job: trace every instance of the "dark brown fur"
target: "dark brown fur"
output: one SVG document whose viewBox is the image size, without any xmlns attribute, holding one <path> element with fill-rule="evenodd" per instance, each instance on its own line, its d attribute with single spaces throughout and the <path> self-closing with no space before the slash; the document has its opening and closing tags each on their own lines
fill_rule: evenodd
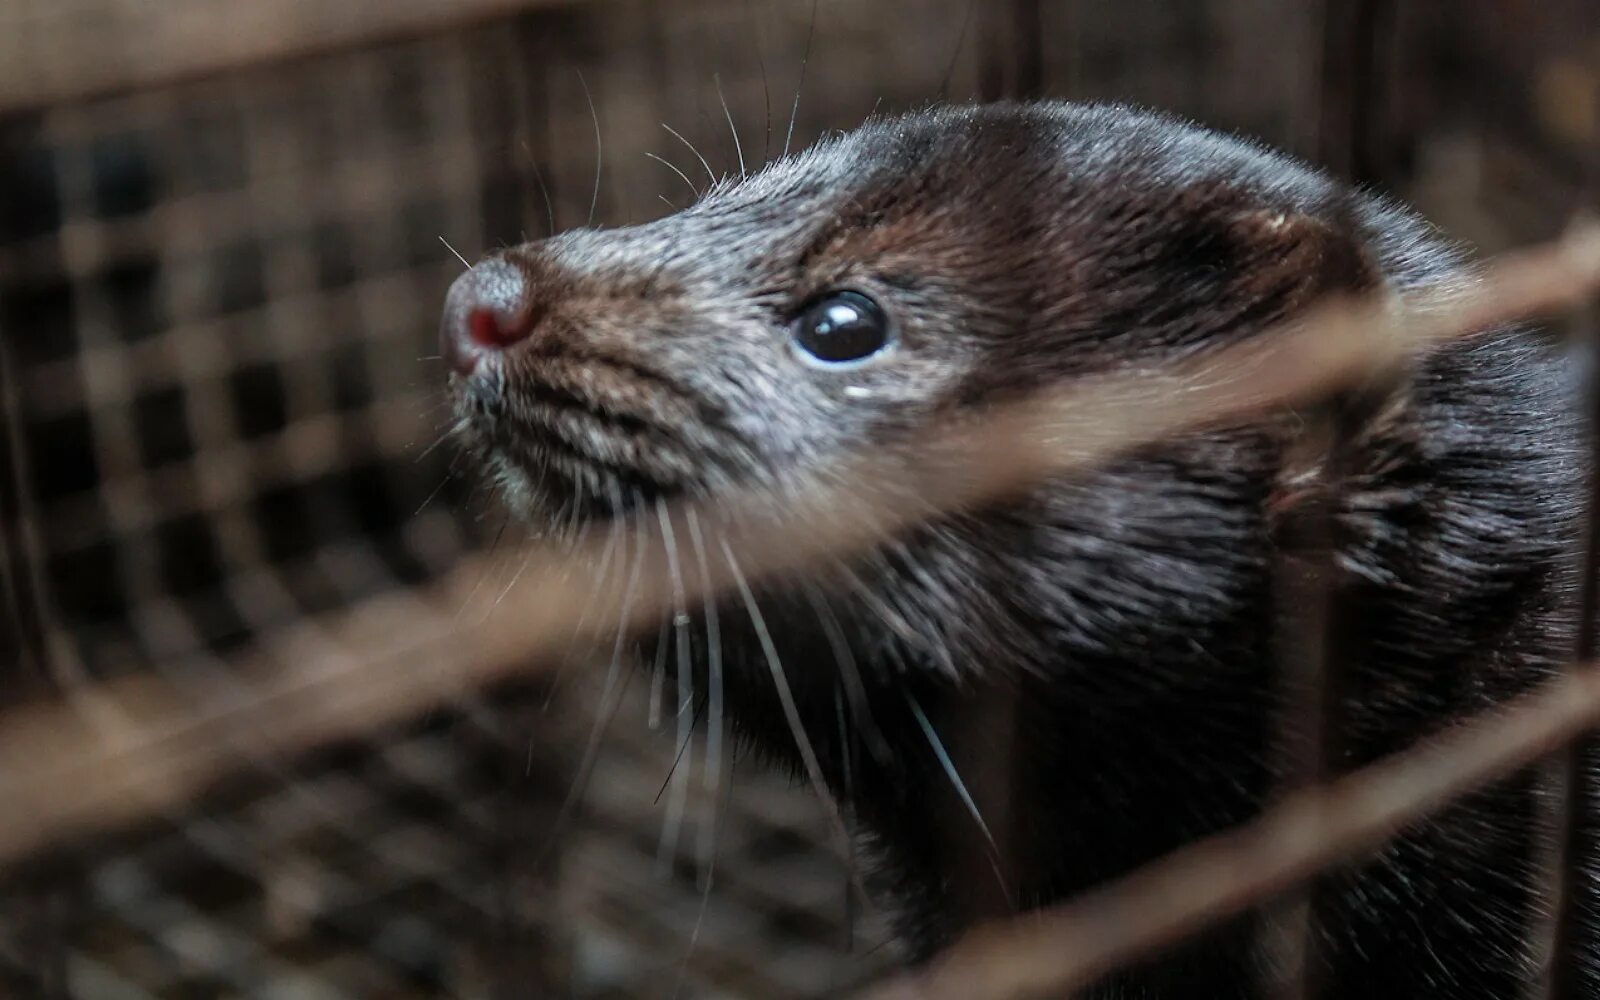
<svg viewBox="0 0 1600 1000">
<path fill-rule="evenodd" d="M 1329 292 L 1471 280 L 1464 259 L 1413 216 L 1265 150 L 1163 117 L 1114 107 L 1000 105 L 937 110 L 875 122 L 714 192 L 685 212 L 632 229 L 573 232 L 500 254 L 526 278 L 528 336 L 456 382 L 464 438 L 520 511 L 540 522 L 613 515 L 635 498 L 790 483 L 829 475 L 843 459 L 1047 384 L 1145 368 L 1254 335 Z M 1256 814 L 1277 783 L 1272 727 L 1278 714 L 1272 582 L 1279 520 L 1307 471 L 1291 465 L 1291 419 L 1188 435 L 986 509 L 940 519 L 827 574 L 764 588 L 758 598 L 824 773 L 879 858 L 880 886 L 918 955 L 928 955 L 985 912 L 1055 902 Z M 1571 640 L 1561 617 L 1581 466 L 1564 362 L 1528 332 L 1491 331 L 1425 359 L 1355 430 L 1338 481 L 1313 468 L 1333 504 L 1342 615 L 1360 629 L 1348 637 L 1336 771 L 1355 767 L 1508 697 L 1544 675 Z M 1532 974 L 1537 784 L 1527 773 L 1478 794 L 1319 885 L 1317 978 L 1326 997 L 1512 998 Z M 1260 978 L 1249 917 L 1105 982 L 1095 997 L 1254 997 Z M 764 754 L 793 765 L 797 754 L 748 610 L 737 599 L 718 608 L 730 726 Z M 841 287 L 871 294 L 893 318 L 897 345 L 865 364 L 835 371 L 804 363 L 791 348 L 789 323 L 814 295 Z M 949 746 L 1000 847 L 995 863 L 918 722 L 920 709 Z M 707 685 L 705 615 L 695 615 L 686 669 L 699 689 Z"/>
</svg>

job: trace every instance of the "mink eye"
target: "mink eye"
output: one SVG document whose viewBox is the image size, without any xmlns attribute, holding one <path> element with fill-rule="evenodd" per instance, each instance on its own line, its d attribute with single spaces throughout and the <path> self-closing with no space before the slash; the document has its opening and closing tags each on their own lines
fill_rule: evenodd
<svg viewBox="0 0 1600 1000">
<path fill-rule="evenodd" d="M 795 345 L 812 359 L 830 366 L 865 360 L 883 350 L 891 342 L 888 318 L 878 304 L 867 296 L 855 291 L 838 291 L 817 299 L 807 307 L 795 322 L 792 333 Z"/>
</svg>

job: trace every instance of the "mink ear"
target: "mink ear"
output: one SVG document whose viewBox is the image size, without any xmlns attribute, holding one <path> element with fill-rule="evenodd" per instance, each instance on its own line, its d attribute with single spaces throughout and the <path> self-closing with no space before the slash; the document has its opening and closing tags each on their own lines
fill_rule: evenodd
<svg viewBox="0 0 1600 1000">
<path fill-rule="evenodd" d="M 1295 440 L 1299 431 L 1288 431 L 1281 464 L 1267 505 L 1268 525 L 1280 544 L 1290 544 L 1313 497 L 1329 499 L 1341 529 L 1340 548 L 1347 560 L 1357 560 L 1382 536 L 1381 524 L 1392 508 L 1413 502 L 1412 492 L 1395 485 L 1405 480 L 1405 470 L 1420 461 L 1420 434 L 1407 380 L 1381 373 L 1360 384 L 1345 387 L 1320 404 L 1325 419 L 1340 424 L 1338 446 L 1343 456 L 1330 465 L 1330 455 L 1315 443 Z M 1255 293 L 1283 302 L 1280 315 L 1288 315 L 1327 297 L 1370 295 L 1382 291 L 1387 282 L 1374 257 L 1347 228 L 1316 217 L 1246 210 L 1231 219 L 1240 240 L 1260 249 L 1256 266 L 1239 280 L 1253 282 Z M 1319 445 L 1334 446 L 1330 435 Z"/>
<path fill-rule="evenodd" d="M 1290 314 L 1321 298 L 1337 294 L 1357 295 L 1378 290 L 1385 282 L 1375 259 L 1348 226 L 1303 213 L 1289 213 L 1260 209 L 1251 209 L 1232 213 L 1226 224 L 1235 245 L 1249 249 L 1237 271 L 1238 291 L 1251 301 L 1279 303 L 1278 314 Z"/>
</svg>

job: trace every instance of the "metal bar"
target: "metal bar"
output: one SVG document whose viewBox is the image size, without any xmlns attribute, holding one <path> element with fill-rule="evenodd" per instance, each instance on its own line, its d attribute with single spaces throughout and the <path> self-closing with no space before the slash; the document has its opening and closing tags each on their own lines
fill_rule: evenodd
<svg viewBox="0 0 1600 1000">
<path fill-rule="evenodd" d="M 1347 673 L 1354 654 L 1349 647 L 1359 633 L 1359 612 L 1350 605 L 1337 560 L 1337 522 L 1342 484 L 1351 473 L 1350 442 L 1404 387 L 1400 372 L 1390 372 L 1328 401 L 1289 449 L 1278 497 L 1283 509 L 1275 525 L 1274 620 L 1282 697 L 1276 749 L 1281 756 L 1280 787 L 1285 797 L 1340 777 L 1334 762 L 1342 757 L 1342 707 L 1347 690 Z M 1263 930 L 1267 964 L 1267 994 L 1285 1000 L 1307 1000 L 1325 991 L 1317 984 L 1314 884 L 1281 905 Z"/>
<path fill-rule="evenodd" d="M 1553 777 L 1558 786 L 1555 833 L 1557 840 L 1551 852 L 1554 903 L 1549 960 L 1542 992 L 1552 1000 L 1577 1000 L 1585 995 L 1582 970 L 1587 961 L 1584 942 L 1579 940 L 1580 913 L 1590 895 L 1583 860 L 1594 853 L 1594 831 L 1589 817 L 1595 798 L 1590 766 L 1600 751 L 1592 734 L 1587 734 L 1564 749 Z M 1588 670 L 1596 648 L 1596 618 L 1600 605 L 1600 467 L 1600 379 L 1595 378 L 1595 365 L 1600 364 L 1600 330 L 1588 329 L 1583 348 L 1589 356 L 1590 376 L 1587 388 L 1587 432 L 1590 440 L 1588 497 L 1573 644 L 1575 661 L 1568 671 Z"/>
<path fill-rule="evenodd" d="M 45 649 L 42 624 L 44 619 L 32 586 L 34 578 L 26 552 L 24 514 L 25 492 L 18 424 L 6 333 L 0 329 L 0 604 L 5 605 L 0 614 L 0 674 L 5 680 L 0 686 L 0 705 L 24 696 L 40 694 L 46 688 Z"/>
<path fill-rule="evenodd" d="M 1319 158 L 1323 164 L 1357 184 L 1380 183 L 1386 179 L 1387 155 L 1384 139 L 1388 105 L 1384 91 L 1389 75 L 1381 64 L 1382 41 L 1391 33 L 1396 6 L 1388 0 L 1325 0 L 1323 11 L 1323 40 L 1319 139 Z"/>
<path fill-rule="evenodd" d="M 1014 86 L 1014 96 L 1023 99 L 1036 99 L 1044 95 L 1044 43 L 1041 4 L 1040 0 L 1013 0 L 1012 7 L 1016 79 Z"/>
<path fill-rule="evenodd" d="M 8 331 L 0 328 L 0 605 L 0 706 L 9 707 L 26 699 L 43 697 L 51 689 L 46 614 L 38 587 L 39 571 L 27 541 L 30 516 L 15 383 L 16 368 L 9 355 Z M 67 1000 L 69 993 L 65 970 L 66 950 L 63 935 L 72 896 L 80 894 L 81 884 L 76 866 L 65 860 L 43 872 L 30 872 L 18 885 L 4 889 L 11 904 L 27 915 L 27 941 L 32 977 L 30 988 L 43 1000 Z"/>
<path fill-rule="evenodd" d="M 1547 973 L 1540 984 L 1549 1000 L 1578 1000 L 1591 994 L 1594 977 L 1584 971 L 1590 966 L 1590 944 L 1585 934 L 1592 934 L 1595 900 L 1589 865 L 1600 846 L 1595 813 L 1600 789 L 1596 788 L 1595 768 L 1600 764 L 1600 736 L 1592 731 L 1572 743 L 1558 761 L 1551 777 L 1558 785 L 1556 837 L 1550 857 L 1554 869 Z M 1576 320 L 1586 366 L 1586 431 L 1589 443 L 1588 493 L 1573 645 L 1575 664 L 1568 671 L 1585 670 L 1600 643 L 1600 482 L 1600 300 L 1590 299 Z M 1587 220 L 1600 210 L 1600 122 L 1592 122 L 1578 217 Z M 1600 61 L 1592 61 L 1593 70 L 1600 72 Z"/>
<path fill-rule="evenodd" d="M 1272 528 L 1275 547 L 1272 583 L 1275 659 L 1279 669 L 1280 704 L 1274 751 L 1280 761 L 1277 778 L 1283 798 L 1324 781 L 1329 766 L 1328 733 L 1337 724 L 1331 716 L 1330 638 L 1338 632 L 1332 625 L 1336 592 L 1332 523 L 1334 499 L 1330 465 L 1340 446 L 1333 416 L 1325 406 L 1308 428 L 1289 444 L 1274 502 L 1287 508 Z M 1263 993 L 1278 1000 L 1308 1000 L 1312 995 L 1313 894 L 1308 886 L 1264 912 L 1258 945 L 1265 957 Z"/>
<path fill-rule="evenodd" d="M 1281 700 L 1275 731 L 1280 796 L 1289 796 L 1334 778 L 1349 636 L 1352 630 L 1337 563 L 1336 519 L 1351 439 L 1399 387 L 1393 376 L 1386 374 L 1368 384 L 1325 401 L 1304 430 L 1288 446 L 1274 501 L 1282 509 L 1270 513 L 1275 547 L 1273 574 L 1274 648 Z M 1323 62 L 1317 84 L 1320 158 L 1354 184 L 1378 180 L 1383 167 L 1371 120 L 1382 121 L 1384 78 L 1376 71 L 1386 13 L 1381 0 L 1326 0 L 1323 9 Z M 1263 956 L 1263 994 L 1278 1000 L 1310 1000 L 1324 992 L 1316 949 L 1315 881 L 1265 910 L 1257 944 Z M 1355 230 L 1353 206 L 1346 197 L 1335 206 L 1335 225 L 1343 231 Z"/>
</svg>

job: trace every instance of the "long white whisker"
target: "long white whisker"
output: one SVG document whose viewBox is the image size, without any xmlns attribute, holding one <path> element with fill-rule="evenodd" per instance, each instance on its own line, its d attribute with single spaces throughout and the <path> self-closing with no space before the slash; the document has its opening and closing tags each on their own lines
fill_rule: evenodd
<svg viewBox="0 0 1600 1000">
<path fill-rule="evenodd" d="M 524 140 L 523 145 L 529 157 L 529 166 L 532 170 L 537 184 L 541 192 L 547 211 L 549 235 L 554 235 L 557 229 L 552 197 L 549 192 L 548 186 L 528 144 Z"/>
<path fill-rule="evenodd" d="M 855 798 L 853 751 L 854 746 L 845 703 L 846 697 L 841 686 L 835 686 L 835 709 L 840 749 L 841 764 L 846 800 L 853 802 Z M 853 952 L 854 947 L 856 916 L 855 901 L 847 881 L 844 887 L 844 912 L 845 952 Z M 851 838 L 847 843 L 847 871 L 854 871 L 858 864 L 855 839 Z"/>
<path fill-rule="evenodd" d="M 861 672 L 840 625 L 825 597 L 810 580 L 802 580 L 802 591 L 818 617 L 819 624 L 834 656 L 845 695 L 849 700 L 852 717 L 862 730 L 876 759 L 887 763 L 892 757 L 888 743 L 872 716 Z"/>
<path fill-rule="evenodd" d="M 907 694 L 906 698 L 915 718 L 927 739 L 942 768 L 950 779 L 955 789 L 990 844 L 995 846 L 995 841 L 977 808 L 976 803 L 969 794 L 943 744 L 921 706 L 912 695 Z"/>
<path fill-rule="evenodd" d="M 740 137 L 732 117 L 720 80 L 720 74 L 714 74 L 714 84 L 734 141 L 736 154 L 739 165 L 741 179 L 747 177 L 746 165 Z"/>
<path fill-rule="evenodd" d="M 936 731 L 918 702 L 911 694 L 907 693 L 906 700 L 946 775 L 991 848 L 991 862 L 995 864 L 995 872 L 1006 895 L 1010 895 L 998 867 L 999 848 L 977 806 L 960 776 Z"/>
<path fill-rule="evenodd" d="M 442 478 L 439 484 L 429 493 L 416 510 L 413 515 L 414 517 L 421 514 L 428 506 L 445 488 L 450 482 L 454 475 L 448 472 Z"/>
<path fill-rule="evenodd" d="M 749 615 L 768 666 L 784 715 L 793 735 L 807 775 L 843 845 L 850 843 L 850 834 L 837 800 L 829 790 L 814 748 L 806 732 L 778 653 L 754 595 L 727 540 L 719 539 L 723 553 Z M 870 898 L 857 872 L 851 872 L 864 901 L 870 902 Z"/>
<path fill-rule="evenodd" d="M 707 872 L 695 923 L 684 958 L 680 965 L 678 976 L 671 996 L 673 1000 L 677 1000 L 682 991 L 690 963 L 701 933 L 710 897 L 713 878 L 712 872 Z"/>
<path fill-rule="evenodd" d="M 662 127 L 687 147 L 692 154 L 697 158 L 707 173 L 710 181 L 714 186 L 718 179 L 716 172 L 712 169 L 708 161 L 689 140 L 663 121 Z"/>
<path fill-rule="evenodd" d="M 695 198 L 700 198 L 700 191 L 683 171 L 670 161 L 652 152 L 647 152 L 643 155 L 665 166 L 678 176 L 689 187 Z"/>
<path fill-rule="evenodd" d="M 647 722 L 648 727 L 652 732 L 660 728 L 662 717 L 662 704 L 664 696 L 665 664 L 668 648 L 668 634 L 671 627 L 670 618 L 663 618 L 660 628 L 652 670 L 652 677 Z"/>
<path fill-rule="evenodd" d="M 720 629 L 716 601 L 706 600 L 702 612 L 705 618 L 707 647 L 708 709 L 703 786 L 712 814 L 701 827 L 697 846 L 698 866 L 703 878 L 708 879 L 715 848 L 717 790 L 720 778 L 724 717 L 724 691 Z M 698 518 L 691 507 L 687 512 L 687 526 L 703 584 L 709 587 L 711 580 L 705 546 Z"/>
<path fill-rule="evenodd" d="M 679 736 L 690 762 L 681 772 L 674 768 L 667 816 L 658 850 L 658 860 L 664 866 L 669 866 L 676 853 L 686 807 L 693 759 L 690 745 L 695 719 L 684 713 L 683 708 L 693 698 L 690 634 L 684 587 L 675 533 L 664 501 L 658 499 L 656 507 L 664 544 L 674 608 L 673 620 L 676 642 L 676 667 L 679 710 L 677 717 Z"/>
<path fill-rule="evenodd" d="M 641 529 L 629 577 L 620 606 L 618 626 L 612 654 L 594 723 L 571 786 L 553 824 L 551 838 L 541 855 L 541 860 L 547 858 L 558 842 L 559 835 L 584 792 L 597 759 L 605 727 L 620 706 L 623 686 L 619 682 L 622 671 L 622 655 L 627 635 L 625 624 L 629 619 L 641 576 L 645 546 Z M 621 541 L 622 551 L 626 552 L 627 540 L 625 534 Z"/>
<path fill-rule="evenodd" d="M 449 243 L 443 235 L 439 236 L 440 241 L 469 271 L 473 269 L 473 265 L 458 251 Z"/>
<path fill-rule="evenodd" d="M 751 24 L 755 39 L 756 54 L 762 77 L 765 112 L 765 135 L 763 147 L 763 166 L 770 162 L 770 151 L 773 127 L 771 94 L 769 76 L 764 56 L 764 50 L 760 25 L 755 16 L 750 0 L 745 0 L 746 15 Z"/>
<path fill-rule="evenodd" d="M 600 555 L 589 599 L 584 605 L 566 643 L 566 654 L 563 658 L 563 662 L 550 684 L 543 708 L 548 710 L 575 656 L 573 650 L 578 638 L 582 633 L 593 607 L 599 603 L 597 599 L 608 581 L 614 556 L 617 552 L 619 539 L 624 533 L 624 522 L 613 517 L 607 532 L 607 539 Z"/>
<path fill-rule="evenodd" d="M 530 548 L 524 554 L 520 564 L 517 569 L 494 602 L 491 611 L 501 605 L 509 595 L 526 570 L 534 554 Z M 578 487 L 579 491 L 579 503 L 581 503 L 581 483 Z M 594 592 L 598 593 L 599 586 L 597 581 Z M 609 551 L 610 543 L 608 542 L 606 551 Z"/>
<path fill-rule="evenodd" d="M 495 600 L 493 607 L 498 608 L 509 595 L 526 570 L 528 565 L 532 561 L 534 553 L 532 549 L 526 549 L 516 571 Z"/>
<path fill-rule="evenodd" d="M 921 637 L 901 612 L 885 600 L 849 565 L 841 561 L 835 564 L 835 571 L 841 576 L 864 607 L 872 612 L 890 632 L 900 639 L 906 647 L 917 648 Z"/>
<path fill-rule="evenodd" d="M 593 192 L 587 225 L 593 226 L 597 208 L 603 168 L 603 141 L 598 116 L 590 89 L 580 69 L 577 74 L 591 112 L 596 140 L 596 171 Z"/>
<path fill-rule="evenodd" d="M 575 539 L 581 526 L 582 510 L 584 499 L 584 481 L 582 477 L 578 477 L 573 480 L 574 496 L 570 504 L 570 510 L 568 518 L 561 531 L 560 537 L 567 539 Z"/>
<path fill-rule="evenodd" d="M 534 553 L 526 544 L 529 538 L 529 529 L 520 521 L 515 521 L 517 526 L 522 535 L 521 543 L 514 545 L 498 565 L 490 578 L 495 582 L 489 592 L 499 594 L 494 600 L 489 601 L 479 622 L 481 624 L 488 621 L 523 571 Z M 501 589 L 500 579 L 510 580 Z"/>
<path fill-rule="evenodd" d="M 453 420 L 434 441 L 413 459 L 413 464 L 420 463 L 424 460 L 453 436 L 456 430 L 456 425 Z"/>
<path fill-rule="evenodd" d="M 793 104 L 782 156 L 787 157 L 790 151 L 797 120 L 799 107 L 814 39 L 817 21 L 819 0 L 813 0 L 807 37 L 803 53 L 800 75 Z"/>
<path fill-rule="evenodd" d="M 700 936 L 714 881 L 714 854 L 703 872 L 702 883 L 700 887 L 702 896 L 695 924 L 682 962 L 674 989 L 671 995 L 674 1000 L 680 995 L 689 966 Z M 728 812 L 725 802 L 719 811 L 718 804 L 714 801 L 712 805 L 712 814 L 708 823 L 714 827 L 720 822 L 720 817 Z M 725 787 L 730 791 L 732 786 L 732 772 L 737 759 L 729 763 L 730 779 Z"/>
<path fill-rule="evenodd" d="M 453 620 L 453 627 L 459 627 L 462 619 L 483 586 L 487 581 L 493 568 L 492 560 L 499 547 L 500 543 L 511 520 L 511 516 L 508 512 L 502 520 L 491 543 L 488 557 L 485 562 L 485 567 L 474 586 L 464 599 Z"/>
</svg>

